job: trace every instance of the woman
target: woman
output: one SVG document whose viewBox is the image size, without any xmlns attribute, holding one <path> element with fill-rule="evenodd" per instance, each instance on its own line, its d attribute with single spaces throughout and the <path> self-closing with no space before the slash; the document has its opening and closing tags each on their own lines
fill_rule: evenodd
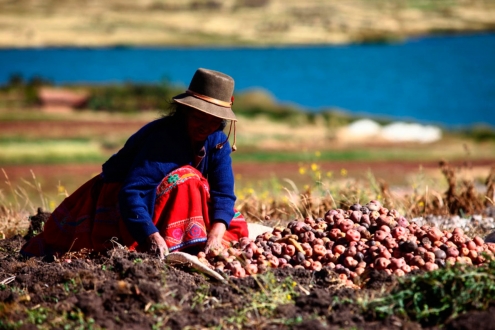
<svg viewBox="0 0 495 330">
<path fill-rule="evenodd" d="M 234 144 L 231 149 L 235 150 L 235 116 L 231 108 L 233 99 L 234 80 L 229 76 L 213 70 L 198 69 L 194 75 L 187 91 L 174 97 L 172 105 L 175 111 L 168 116 L 149 123 L 128 139 L 124 147 L 102 165 L 102 173 L 86 183 L 64 201 L 51 215 L 44 227 L 43 232 L 33 238 L 22 248 L 21 253 L 28 256 L 57 255 L 86 248 L 95 251 L 103 251 L 118 243 L 133 249 L 157 253 L 161 258 L 171 250 L 196 250 L 203 249 L 208 253 L 228 246 L 229 242 L 248 235 L 246 222 L 234 209 L 234 183 L 228 138 L 223 132 L 226 119 L 234 123 Z"/>
</svg>

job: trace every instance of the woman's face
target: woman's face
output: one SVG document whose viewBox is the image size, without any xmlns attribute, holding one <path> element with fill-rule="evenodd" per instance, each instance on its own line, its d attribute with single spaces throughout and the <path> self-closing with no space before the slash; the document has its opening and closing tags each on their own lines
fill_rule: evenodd
<svg viewBox="0 0 495 330">
<path fill-rule="evenodd" d="M 206 140 L 208 136 L 214 132 L 219 128 L 222 123 L 223 119 L 213 116 L 201 111 L 191 108 L 187 108 L 187 128 L 189 136 L 192 142 L 202 142 Z"/>
</svg>

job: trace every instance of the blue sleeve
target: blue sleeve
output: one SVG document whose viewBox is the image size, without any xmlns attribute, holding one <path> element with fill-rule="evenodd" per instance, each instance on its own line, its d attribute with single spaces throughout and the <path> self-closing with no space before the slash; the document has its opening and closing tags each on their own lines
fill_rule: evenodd
<svg viewBox="0 0 495 330">
<path fill-rule="evenodd" d="M 208 181 L 210 186 L 211 206 L 212 208 L 211 213 L 212 221 L 221 221 L 225 223 L 228 228 L 234 215 L 234 206 L 236 199 L 234 192 L 234 177 L 232 168 L 231 151 L 230 145 L 228 142 L 220 149 L 214 149 L 208 173 Z M 222 132 L 221 136 L 225 136 Z"/>
<path fill-rule="evenodd" d="M 119 194 L 119 207 L 122 218 L 130 233 L 137 242 L 141 244 L 145 242 L 148 236 L 158 231 L 152 220 L 156 196 L 156 189 L 166 174 L 178 166 L 172 163 L 159 165 L 155 162 L 149 161 L 144 161 L 143 163 L 133 167 L 130 171 L 129 174 L 124 182 Z"/>
</svg>

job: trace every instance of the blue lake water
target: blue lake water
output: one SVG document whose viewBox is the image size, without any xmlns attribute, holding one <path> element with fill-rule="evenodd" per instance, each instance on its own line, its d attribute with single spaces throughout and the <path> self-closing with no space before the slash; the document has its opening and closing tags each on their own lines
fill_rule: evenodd
<svg viewBox="0 0 495 330">
<path fill-rule="evenodd" d="M 120 82 L 130 81 L 154 83 L 164 79 L 187 86 L 196 68 L 201 67 L 219 70 L 232 75 L 236 81 L 236 92 L 253 88 L 262 88 L 270 92 L 279 101 L 297 104 L 309 111 L 314 111 L 334 107 L 348 110 L 353 113 L 386 116 L 394 119 L 413 120 L 453 127 L 481 123 L 495 125 L 495 33 L 470 36 L 449 36 L 411 39 L 404 43 L 392 44 L 271 48 L 183 48 L 66 48 L 6 49 L 0 50 L 0 84 L 4 84 L 13 73 L 21 73 L 25 79 L 39 74 L 57 84 L 82 82 L 89 83 Z"/>
</svg>

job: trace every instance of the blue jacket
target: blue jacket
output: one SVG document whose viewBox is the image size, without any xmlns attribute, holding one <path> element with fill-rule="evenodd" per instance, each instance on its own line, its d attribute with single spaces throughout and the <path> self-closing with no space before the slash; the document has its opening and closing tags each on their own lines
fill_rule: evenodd
<svg viewBox="0 0 495 330">
<path fill-rule="evenodd" d="M 169 116 L 153 121 L 146 125 L 128 139 L 123 148 L 102 165 L 105 182 L 123 182 L 119 196 L 119 206 L 122 217 L 130 233 L 139 243 L 143 243 L 148 236 L 159 231 L 152 222 L 157 187 L 166 175 L 172 171 L 182 166 L 189 165 L 193 166 L 194 152 L 186 130 L 185 122 L 180 116 Z M 213 221 L 222 221 L 228 227 L 234 215 L 234 205 L 236 198 L 234 194 L 234 180 L 231 162 L 231 148 L 228 142 L 220 149 L 215 148 L 218 143 L 224 142 L 227 137 L 220 129 L 210 135 L 204 144 L 206 155 L 196 168 L 207 178 L 210 186 L 210 216 Z"/>
</svg>

